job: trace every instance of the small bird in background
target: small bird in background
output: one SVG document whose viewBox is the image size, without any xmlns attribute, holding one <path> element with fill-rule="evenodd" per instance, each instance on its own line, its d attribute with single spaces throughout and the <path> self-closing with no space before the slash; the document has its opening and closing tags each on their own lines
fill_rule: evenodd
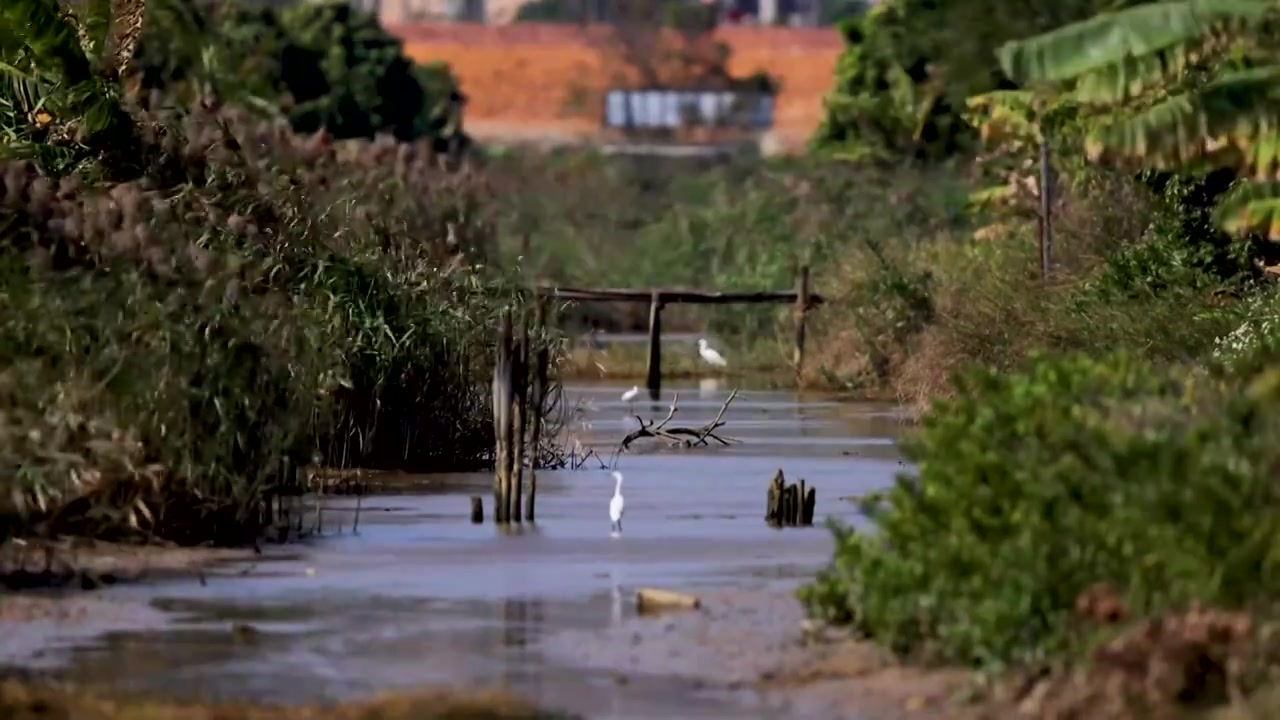
<svg viewBox="0 0 1280 720">
<path fill-rule="evenodd" d="M 726 361 L 719 352 L 709 347 L 705 338 L 700 338 L 697 342 L 699 353 L 703 360 L 709 364 L 716 366 L 723 367 L 727 365 Z"/>
<path fill-rule="evenodd" d="M 622 528 L 622 520 L 624 512 L 624 499 L 621 490 L 623 479 L 621 472 L 613 471 L 612 475 L 616 482 L 615 488 L 615 492 L 610 502 L 609 509 L 609 515 L 612 525 L 613 532 L 620 535 Z"/>
</svg>

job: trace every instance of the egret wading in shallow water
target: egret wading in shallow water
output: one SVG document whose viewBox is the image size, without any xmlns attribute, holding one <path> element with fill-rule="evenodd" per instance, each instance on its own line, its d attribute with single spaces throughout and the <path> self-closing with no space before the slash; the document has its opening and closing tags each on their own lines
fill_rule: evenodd
<svg viewBox="0 0 1280 720">
<path fill-rule="evenodd" d="M 710 348 L 705 338 L 700 338 L 697 342 L 699 353 L 703 360 L 709 364 L 716 366 L 723 367 L 727 365 L 726 360 L 714 349 Z"/>
<path fill-rule="evenodd" d="M 609 509 L 609 514 L 612 525 L 613 532 L 617 533 L 621 533 L 622 527 L 622 520 L 624 512 L 624 500 L 621 489 L 623 477 L 620 472 L 614 471 L 612 475 L 616 482 L 615 488 L 615 492 L 610 502 Z"/>
<path fill-rule="evenodd" d="M 638 386 L 633 386 L 632 388 L 624 392 L 621 396 L 621 400 L 624 402 L 630 402 L 639 394 L 639 390 Z"/>
</svg>

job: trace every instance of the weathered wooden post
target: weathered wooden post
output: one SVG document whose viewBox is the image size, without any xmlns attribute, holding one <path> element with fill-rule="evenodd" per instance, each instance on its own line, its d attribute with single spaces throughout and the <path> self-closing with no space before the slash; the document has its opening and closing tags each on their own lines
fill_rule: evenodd
<svg viewBox="0 0 1280 720">
<path fill-rule="evenodd" d="M 810 487 L 804 496 L 803 501 L 801 520 L 801 525 L 808 526 L 813 526 L 816 507 L 816 489 Z"/>
<path fill-rule="evenodd" d="M 1039 150 L 1040 210 L 1040 221 L 1039 225 L 1040 235 L 1041 271 L 1042 280 L 1049 280 L 1052 270 L 1052 229 L 1053 177 L 1048 130 L 1042 125 Z"/>
<path fill-rule="evenodd" d="M 535 502 L 537 486 L 536 471 L 539 459 L 539 449 L 543 409 L 548 388 L 549 352 L 547 328 L 548 300 L 546 296 L 540 294 L 535 297 L 535 316 L 534 323 L 537 330 L 538 347 L 534 362 L 531 399 L 529 404 L 530 422 L 529 457 L 529 488 L 525 508 L 525 522 L 535 522 Z"/>
<path fill-rule="evenodd" d="M 512 369 L 512 317 L 509 309 L 503 312 L 500 320 L 492 391 L 495 437 L 494 521 L 497 525 L 509 522 L 506 513 L 510 488 L 511 451 Z"/>
<path fill-rule="evenodd" d="M 781 526 L 781 514 L 783 491 L 785 481 L 783 472 L 780 468 L 775 474 L 769 485 L 765 518 L 767 523 L 772 526 Z"/>
<path fill-rule="evenodd" d="M 661 325 L 662 297 L 660 291 L 654 290 L 651 295 L 649 324 L 647 382 L 647 386 L 651 400 L 658 400 L 660 396 L 661 376 Z"/>
<path fill-rule="evenodd" d="M 803 376 L 804 351 L 806 328 L 806 318 L 810 300 L 809 283 L 809 269 L 808 265 L 802 265 L 800 269 L 797 287 L 796 302 L 794 310 L 795 328 L 795 340 L 793 360 L 797 386 L 801 385 Z"/>
<path fill-rule="evenodd" d="M 479 524 L 483 523 L 483 502 L 481 496 L 473 496 L 470 498 L 471 506 L 471 513 L 470 517 L 473 524 Z"/>
<path fill-rule="evenodd" d="M 796 488 L 796 525 L 804 525 L 804 495 L 805 487 L 804 478 L 800 478 L 799 487 Z"/>
<path fill-rule="evenodd" d="M 512 492 L 508 499 L 510 504 L 507 513 L 508 521 L 517 523 L 521 522 L 522 486 L 523 479 L 525 447 L 524 443 L 528 412 L 527 402 L 528 394 L 528 372 L 529 318 L 527 312 L 522 310 L 520 314 L 520 328 L 512 355 L 513 378 L 512 429 L 513 440 L 511 462 Z"/>
</svg>

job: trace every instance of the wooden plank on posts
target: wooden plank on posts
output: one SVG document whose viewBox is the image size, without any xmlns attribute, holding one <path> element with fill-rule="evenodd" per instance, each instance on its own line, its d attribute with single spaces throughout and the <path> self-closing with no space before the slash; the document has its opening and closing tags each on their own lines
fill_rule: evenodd
<svg viewBox="0 0 1280 720">
<path fill-rule="evenodd" d="M 705 304 L 716 305 L 739 304 L 792 304 L 796 302 L 797 293 L 793 290 L 779 291 L 708 291 L 680 288 L 659 288 L 651 289 L 629 288 L 613 288 L 595 289 L 545 285 L 539 285 L 538 292 L 567 300 L 607 302 L 650 302 L 655 293 L 660 294 L 664 304 Z M 813 306 L 824 304 L 824 299 L 819 295 L 810 293 L 808 305 Z"/>
<path fill-rule="evenodd" d="M 795 324 L 795 338 L 793 362 L 798 386 L 802 383 L 805 339 L 806 329 L 806 317 L 809 305 L 809 269 L 808 265 L 802 265 L 799 274 L 794 312 Z"/>
<path fill-rule="evenodd" d="M 524 457 L 524 441 L 527 422 L 528 370 L 529 317 L 523 309 L 520 314 L 519 330 L 516 336 L 512 357 L 513 390 L 512 395 L 512 434 L 511 465 L 512 492 L 508 499 L 509 505 L 507 516 L 510 522 L 521 522 L 522 489 Z"/>
<path fill-rule="evenodd" d="M 650 295 L 650 309 L 648 347 L 647 386 L 651 400 L 658 400 L 660 396 L 661 382 L 661 317 L 663 297 L 659 291 L 653 291 Z"/>
<path fill-rule="evenodd" d="M 535 522 L 535 502 L 537 487 L 537 470 L 542 420 L 548 386 L 549 361 L 550 353 L 547 330 L 548 298 L 540 295 L 535 301 L 535 311 L 534 326 L 537 331 L 537 349 L 533 371 L 532 398 L 530 404 L 530 439 L 529 488 L 525 508 L 525 522 Z"/>
<path fill-rule="evenodd" d="M 510 488 L 511 403 L 512 395 L 511 381 L 512 319 L 510 310 L 505 310 L 500 319 L 492 393 L 495 430 L 495 459 L 494 520 L 496 524 L 505 524 L 508 520 L 506 513 Z"/>
</svg>

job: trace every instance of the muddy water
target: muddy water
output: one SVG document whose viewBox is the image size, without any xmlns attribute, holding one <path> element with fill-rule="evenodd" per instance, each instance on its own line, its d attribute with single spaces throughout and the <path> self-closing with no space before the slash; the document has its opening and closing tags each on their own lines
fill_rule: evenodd
<svg viewBox="0 0 1280 720">
<path fill-rule="evenodd" d="M 433 685 L 506 685 L 537 700 L 594 718 L 758 718 L 800 716 L 743 688 L 757 668 L 745 661 L 764 652 L 749 639 L 711 649 L 706 617 L 723 617 L 761 632 L 759 643 L 783 643 L 794 636 L 799 616 L 788 594 L 828 559 L 833 545 L 823 528 L 772 530 L 763 521 L 765 487 L 777 468 L 818 488 L 818 514 L 858 522 L 853 505 L 837 498 L 884 486 L 901 467 L 891 441 L 904 427 L 890 407 L 839 404 L 817 396 L 743 391 L 726 414 L 725 434 L 741 442 L 727 447 L 674 451 L 661 447 L 638 448 L 618 459 L 627 509 L 622 536 L 611 537 L 607 512 L 613 481 L 594 459 L 583 469 L 539 473 L 538 525 L 509 533 L 468 523 L 469 495 L 481 494 L 490 513 L 490 476 L 454 476 L 419 494 L 365 498 L 354 534 L 355 500 L 326 502 L 323 538 L 254 565 L 225 567 L 205 579 L 111 588 L 100 597 L 118 611 L 85 618 L 75 626 L 29 626 L 0 645 L 4 662 L 43 665 L 78 680 L 170 696 L 285 702 L 345 699 L 379 691 Z M 700 425 L 714 417 L 727 394 L 725 387 L 708 381 L 670 388 L 659 403 L 623 404 L 618 386 L 568 387 L 569 401 L 580 410 L 565 429 L 606 459 L 639 414 L 664 416 L 673 391 L 681 394 L 675 424 Z M 631 593 L 643 585 L 702 592 L 710 601 L 700 620 L 637 620 Z"/>
</svg>

